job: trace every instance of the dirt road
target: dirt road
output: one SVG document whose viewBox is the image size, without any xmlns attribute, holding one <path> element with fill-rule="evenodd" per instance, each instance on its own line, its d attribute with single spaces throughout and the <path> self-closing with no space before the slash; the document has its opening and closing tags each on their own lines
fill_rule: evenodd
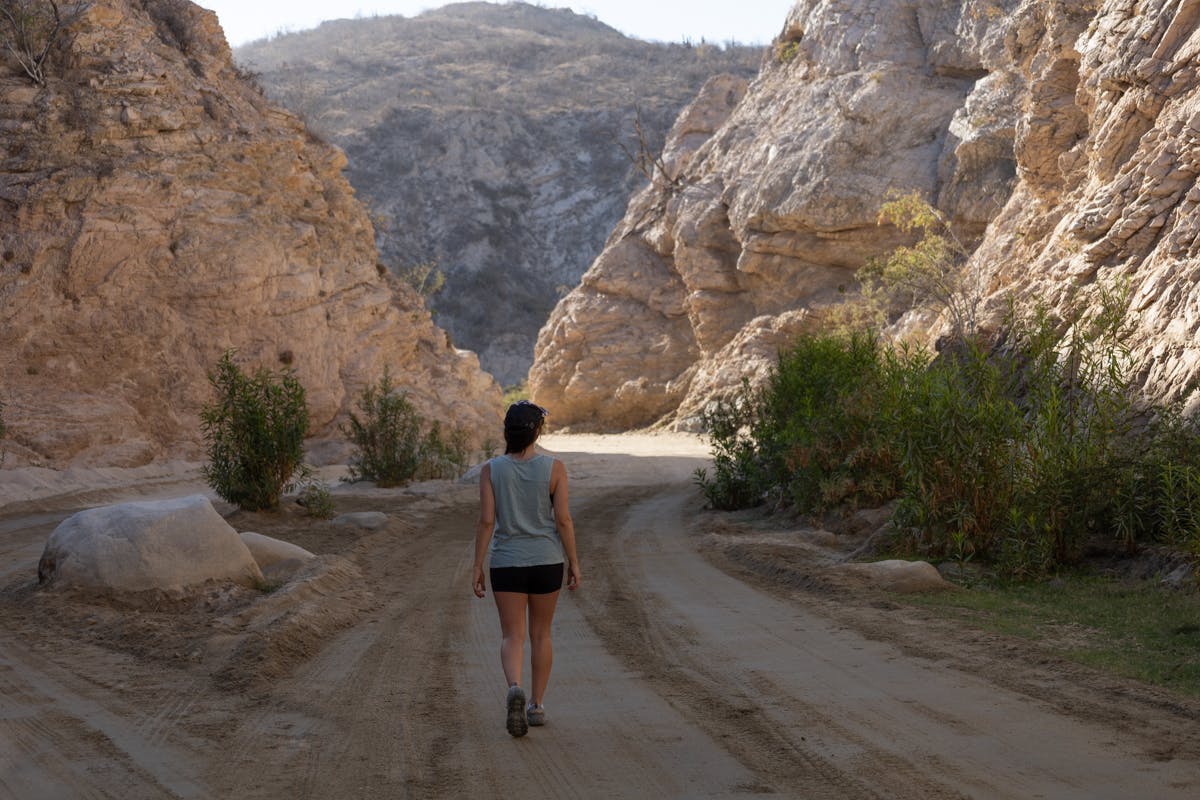
<svg viewBox="0 0 1200 800">
<path fill-rule="evenodd" d="M 401 491 L 343 490 L 337 497 L 340 510 L 386 510 L 395 522 L 383 532 L 352 531 L 298 516 L 233 515 L 234 526 L 288 538 L 326 556 L 321 572 L 302 591 L 285 587 L 270 595 L 213 593 L 197 604 L 132 610 L 66 601 L 31 586 L 40 545 L 63 513 L 0 519 L 0 798 L 493 798 L 700 798 L 757 795 L 803 798 L 1194 798 L 1200 794 L 1196 706 L 1079 672 L 1063 674 L 957 640 L 953 630 L 921 627 L 881 605 L 843 612 L 828 600 L 737 577 L 713 564 L 690 475 L 706 459 L 702 446 L 681 437 L 553 437 L 546 443 L 568 463 L 584 573 L 584 587 L 563 597 L 555 630 L 555 667 L 547 702 L 549 724 L 516 741 L 504 734 L 497 623 L 491 599 L 475 600 L 468 587 L 476 492 L 470 485 L 426 484 Z M 882 635 L 880 618 L 900 633 Z"/>
</svg>

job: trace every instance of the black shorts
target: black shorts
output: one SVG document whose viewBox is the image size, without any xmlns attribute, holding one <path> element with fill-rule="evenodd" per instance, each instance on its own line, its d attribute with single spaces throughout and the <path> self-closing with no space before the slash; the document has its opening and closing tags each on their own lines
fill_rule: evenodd
<svg viewBox="0 0 1200 800">
<path fill-rule="evenodd" d="M 490 568 L 491 587 L 494 592 L 513 592 L 527 594 L 548 594 L 561 590 L 564 576 L 563 562 L 554 564 L 538 565 L 533 566 Z"/>
</svg>

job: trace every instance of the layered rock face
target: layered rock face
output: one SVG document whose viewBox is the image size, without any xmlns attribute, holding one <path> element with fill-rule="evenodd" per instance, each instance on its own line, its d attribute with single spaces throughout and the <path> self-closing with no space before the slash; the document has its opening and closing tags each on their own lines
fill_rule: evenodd
<svg viewBox="0 0 1200 800">
<path fill-rule="evenodd" d="M 1017 129 L 1016 148 L 1021 179 L 1011 199 L 976 252 L 972 266 L 997 297 L 1009 291 L 1063 308 L 1079 297 L 1086 301 L 1107 286 L 1125 286 L 1131 297 L 1129 318 L 1134 330 L 1127 341 L 1139 381 L 1151 399 L 1183 400 L 1196 408 L 1195 382 L 1200 375 L 1200 104 L 1200 3 L 1195 0 L 1109 0 L 1080 9 L 1075 3 L 1030 4 L 1024 9 L 1042 35 L 1022 42 L 1022 73 L 1029 85 Z"/>
<path fill-rule="evenodd" d="M 890 191 L 918 191 L 942 209 L 965 238 L 975 242 L 1008 198 L 1016 173 L 1013 145 L 1017 105 L 1025 87 L 1011 51 L 1023 30 L 1011 22 L 1017 2 L 948 3 L 931 0 L 810 0 L 793 7 L 771 60 L 747 89 L 725 79 L 712 81 L 675 124 L 665 151 L 666 174 L 636 197 L 580 285 L 561 301 L 540 333 L 529 383 L 537 401 L 554 409 L 554 422 L 582 428 L 616 429 L 648 425 L 668 418 L 688 428 L 706 401 L 769 369 L 780 346 L 820 319 L 820 308 L 843 301 L 863 263 L 907 241 L 894 229 L 877 225 L 878 210 Z"/>
<path fill-rule="evenodd" d="M 652 147 L 657 151 L 672 121 L 711 75 L 728 72 L 751 78 L 762 60 L 763 47 L 664 44 L 635 40 L 585 15 L 519 3 L 460 3 L 409 18 L 387 17 L 329 22 L 316 29 L 239 47 L 235 56 L 257 72 L 270 95 L 304 115 L 313 127 L 348 152 L 350 181 L 378 215 L 377 237 L 386 262 L 401 271 L 422 263 L 436 263 L 446 277 L 445 287 L 428 301 L 454 341 L 479 353 L 482 365 L 507 385 L 523 381 L 532 362 L 535 337 L 566 286 L 574 287 L 622 215 L 631 194 L 645 182 L 618 145 L 632 143 L 636 106 Z"/>
<path fill-rule="evenodd" d="M 969 286 L 979 286 L 995 312 L 1013 298 L 1064 313 L 1115 285 L 1129 290 L 1130 351 L 1139 383 L 1151 400 L 1182 399 L 1194 409 L 1200 366 L 1200 149 L 1200 3 L 1195 0 L 1076 2 L 944 3 L 907 0 L 799 2 L 789 16 L 774 65 L 768 66 L 722 125 L 685 160 L 681 191 L 649 190 L 638 197 L 579 287 L 560 304 L 541 335 L 531 381 L 537 401 L 555 407 L 555 420 L 584 427 L 617 428 L 666 421 L 689 427 L 706 401 L 766 372 L 780 344 L 820 323 L 819 309 L 853 287 L 855 268 L 899 242 L 893 231 L 875 226 L 875 215 L 888 189 L 923 191 L 977 247 L 968 265 Z"/>
<path fill-rule="evenodd" d="M 392 282 L 378 267 L 372 225 L 343 176 L 344 155 L 311 137 L 296 117 L 268 103 L 236 69 L 214 14 L 184 1 L 98 0 L 77 26 L 77 35 L 44 88 L 32 85 L 10 67 L 0 78 L 0 381 L 0 399 L 9 431 L 7 467 L 21 463 L 134 465 L 162 457 L 195 457 L 200 453 L 198 411 L 212 397 L 206 374 L 227 347 L 247 366 L 293 367 L 306 388 L 315 429 L 330 434 L 361 388 L 389 368 L 424 413 L 468 429 L 477 441 L 499 428 L 499 389 L 471 353 L 454 349 L 433 322 L 419 295 Z"/>
</svg>

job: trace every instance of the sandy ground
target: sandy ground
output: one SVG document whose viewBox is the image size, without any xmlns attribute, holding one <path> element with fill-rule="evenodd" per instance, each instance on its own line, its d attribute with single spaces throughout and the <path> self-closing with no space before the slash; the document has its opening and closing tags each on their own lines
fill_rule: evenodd
<svg viewBox="0 0 1200 800">
<path fill-rule="evenodd" d="M 434 482 L 391 491 L 343 485 L 336 493 L 338 510 L 385 510 L 390 526 L 374 533 L 306 519 L 293 507 L 274 515 L 229 514 L 233 526 L 288 539 L 322 555 L 305 572 L 270 593 L 214 586 L 190 600 L 128 605 L 68 598 L 35 587 L 35 563 L 48 533 L 73 507 L 131 496 L 192 493 L 199 486 L 189 468 L 167 470 L 146 486 L 109 475 L 102 486 L 48 487 L 0 511 L 0 798 L 493 798 L 698 798 L 761 795 L 801 798 L 1196 798 L 1200 793 L 1200 704 L 1057 662 L 1025 644 L 963 631 L 898 607 L 884 596 L 825 586 L 795 532 L 768 532 L 703 510 L 690 476 L 708 455 L 700 441 L 684 436 L 551 436 L 544 443 L 568 464 L 584 574 L 582 589 L 562 595 L 555 630 L 556 664 L 547 701 L 549 724 L 516 741 L 504 733 L 498 626 L 491 599 L 476 600 L 468 588 L 476 492 L 471 484 Z"/>
</svg>

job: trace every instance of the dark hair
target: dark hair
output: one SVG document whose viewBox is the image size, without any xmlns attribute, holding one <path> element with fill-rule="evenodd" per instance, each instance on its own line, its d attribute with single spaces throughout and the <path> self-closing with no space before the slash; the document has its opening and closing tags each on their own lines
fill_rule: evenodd
<svg viewBox="0 0 1200 800">
<path fill-rule="evenodd" d="M 521 400 L 509 406 L 505 415 L 504 434 L 506 445 L 506 453 L 522 452 L 535 442 L 541 431 L 548 411 L 528 400 Z"/>
<path fill-rule="evenodd" d="M 518 453 L 523 451 L 535 442 L 540 434 L 543 426 L 543 422 L 538 422 L 536 427 L 505 427 L 504 436 L 506 447 L 505 453 Z"/>
</svg>

